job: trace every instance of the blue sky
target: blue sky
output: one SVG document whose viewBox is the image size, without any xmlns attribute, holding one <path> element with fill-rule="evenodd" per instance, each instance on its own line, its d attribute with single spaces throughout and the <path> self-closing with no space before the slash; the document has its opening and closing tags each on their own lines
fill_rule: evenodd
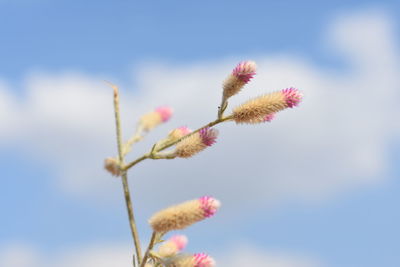
<svg viewBox="0 0 400 267">
<path fill-rule="evenodd" d="M 221 126 L 221 138 L 218 145 L 189 161 L 163 162 L 144 163 L 136 172 L 147 179 L 132 178 L 131 183 L 137 202 L 137 216 L 142 237 L 150 234 L 145 220 L 159 208 L 206 193 L 221 197 L 223 206 L 219 216 L 185 231 L 191 241 L 189 251 L 208 251 L 227 267 L 235 249 L 242 248 L 260 252 L 254 257 L 242 255 L 255 266 L 290 267 L 307 266 L 399 266 L 400 214 L 399 209 L 399 128 L 390 116 L 399 112 L 395 98 L 399 93 L 399 21 L 396 15 L 400 9 L 399 1 L 245 1 L 158 2 L 120 1 L 68 1 L 28 0 L 14 1 L 0 0 L 0 103 L 0 167 L 1 171 L 0 208 L 3 214 L 0 224 L 0 267 L 68 266 L 91 267 L 90 260 L 59 262 L 63 257 L 72 257 L 77 250 L 85 260 L 87 248 L 130 247 L 130 236 L 119 182 L 99 169 L 102 159 L 115 153 L 110 95 L 102 80 L 110 80 L 122 86 L 125 123 L 134 124 L 134 118 L 156 105 L 172 104 L 176 111 L 176 120 L 169 126 L 163 126 L 137 149 L 146 149 L 169 129 L 189 122 L 193 128 L 207 121 L 215 112 L 212 108 L 218 104 L 220 93 L 203 91 L 216 88 L 239 60 L 254 59 L 259 63 L 259 71 L 253 87 L 233 102 L 239 103 L 263 90 L 283 86 L 300 86 L 307 96 L 301 108 L 283 114 L 279 120 L 264 127 Z M 147 192 L 155 186 L 161 201 L 156 201 Z M 27 260 L 19 262 L 9 260 L 13 255 Z"/>
</svg>

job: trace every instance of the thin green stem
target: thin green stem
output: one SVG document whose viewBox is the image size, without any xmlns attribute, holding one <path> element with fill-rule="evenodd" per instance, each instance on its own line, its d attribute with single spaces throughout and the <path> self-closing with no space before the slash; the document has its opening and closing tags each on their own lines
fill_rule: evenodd
<svg viewBox="0 0 400 267">
<path fill-rule="evenodd" d="M 156 239 L 157 232 L 153 232 L 147 249 L 143 258 L 143 260 L 140 266 L 140 267 L 144 267 L 145 266 L 151 250 L 153 249 Z"/>
<path fill-rule="evenodd" d="M 122 181 L 125 199 L 131 231 L 134 242 L 136 253 L 136 255 L 139 265 L 141 261 L 141 251 L 140 242 L 136 225 L 133 210 L 132 200 L 130 195 L 129 188 L 128 180 L 126 171 L 123 171 L 121 179 Z M 122 139 L 122 135 L 120 118 L 119 97 L 118 87 L 111 84 L 111 86 L 114 90 L 114 108 L 115 114 L 116 128 L 118 151 L 119 161 L 123 166 L 124 162 L 123 148 Z"/>
<path fill-rule="evenodd" d="M 122 170 L 125 171 L 129 170 L 132 167 L 142 161 L 148 158 L 151 158 L 152 154 L 159 152 L 176 144 L 185 138 L 187 138 L 192 135 L 200 131 L 200 130 L 205 128 L 214 126 L 218 124 L 232 119 L 232 116 L 228 116 L 220 119 L 216 119 L 216 120 L 209 123 L 186 135 L 179 139 L 173 142 L 168 143 L 156 148 L 153 145 L 153 148 L 151 152 L 147 153 L 125 165 L 123 165 Z"/>
</svg>

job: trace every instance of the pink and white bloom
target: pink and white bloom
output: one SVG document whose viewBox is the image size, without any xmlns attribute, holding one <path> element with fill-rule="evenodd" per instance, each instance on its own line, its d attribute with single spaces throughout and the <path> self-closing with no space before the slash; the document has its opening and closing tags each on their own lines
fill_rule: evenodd
<svg viewBox="0 0 400 267">
<path fill-rule="evenodd" d="M 162 232 L 166 233 L 172 230 L 178 230 L 183 229 L 195 223 L 210 217 L 214 215 L 217 211 L 221 205 L 217 199 L 207 196 L 197 199 L 193 200 L 182 203 L 165 209 L 160 211 L 155 214 L 150 218 L 149 223 L 155 232 Z"/>
<path fill-rule="evenodd" d="M 215 262 L 213 258 L 208 255 L 204 253 L 197 253 L 193 255 L 193 260 L 194 264 L 193 267 L 213 267 L 215 266 Z"/>
<path fill-rule="evenodd" d="M 241 89 L 253 78 L 256 73 L 257 67 L 255 61 L 242 61 L 235 67 L 230 75 L 226 79 L 223 84 L 223 91 L 222 104 L 230 97 L 240 92 Z"/>
<path fill-rule="evenodd" d="M 287 107 L 292 108 L 296 106 L 301 102 L 303 95 L 298 89 L 294 88 L 286 88 L 288 89 L 284 89 L 281 91 L 284 96 Z"/>
<path fill-rule="evenodd" d="M 232 74 L 234 76 L 238 78 L 242 81 L 246 83 L 248 83 L 256 74 L 257 66 L 255 62 L 253 61 L 242 61 L 233 69 Z"/>
<path fill-rule="evenodd" d="M 191 157 L 200 152 L 208 147 L 213 145 L 216 141 L 218 134 L 218 130 L 206 127 L 195 133 L 185 138 L 177 143 L 174 153 L 177 157 L 186 158 Z"/>
</svg>

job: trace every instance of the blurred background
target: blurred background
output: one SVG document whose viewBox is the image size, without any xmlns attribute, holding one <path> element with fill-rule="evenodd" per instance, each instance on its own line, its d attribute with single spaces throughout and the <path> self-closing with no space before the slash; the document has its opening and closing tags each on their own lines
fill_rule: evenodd
<svg viewBox="0 0 400 267">
<path fill-rule="evenodd" d="M 258 73 L 240 94 L 233 97 L 228 110 L 252 97 L 293 86 L 301 89 L 305 96 L 299 107 L 278 113 L 274 122 L 251 126 L 226 123 L 218 126 L 220 134 L 217 144 L 191 159 L 145 161 L 130 172 L 129 177 L 140 234 L 145 245 L 151 233 L 146 221 L 154 212 L 167 206 L 204 195 L 211 195 L 221 200 L 222 208 L 217 215 L 182 232 L 189 237 L 188 252 L 207 252 L 215 258 L 219 266 L 242 267 L 309 267 L 400 266 L 400 212 L 398 206 L 400 199 L 400 129 L 398 100 L 400 96 L 399 20 L 400 2 L 387 0 L 289 1 L 135 1 L 131 0 L 101 1 L 0 0 L 0 267 L 82 267 L 131 266 L 132 243 L 120 180 L 103 171 L 103 158 L 116 155 L 115 127 L 113 118 L 112 91 L 102 80 L 108 80 L 121 87 L 122 124 L 125 139 L 132 134 L 139 116 L 162 104 L 172 106 L 175 114 L 170 121 L 149 134 L 144 142 L 137 145 L 129 156 L 130 161 L 147 151 L 152 144 L 173 128 L 184 125 L 194 129 L 214 119 L 220 102 L 222 82 L 240 60 L 255 60 L 258 65 Z"/>
</svg>

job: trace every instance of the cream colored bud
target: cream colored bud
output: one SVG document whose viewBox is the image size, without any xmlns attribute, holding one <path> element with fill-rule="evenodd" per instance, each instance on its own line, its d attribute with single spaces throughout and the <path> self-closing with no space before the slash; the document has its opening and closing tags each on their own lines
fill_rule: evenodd
<svg viewBox="0 0 400 267">
<path fill-rule="evenodd" d="M 168 208 L 160 211 L 155 214 L 149 219 L 149 223 L 155 232 L 160 232 L 165 233 L 172 230 L 176 230 L 183 229 L 197 222 L 214 215 L 220 206 L 220 202 L 212 197 L 205 196 L 198 199 L 185 202 Z"/>
<path fill-rule="evenodd" d="M 116 176 L 120 176 L 121 175 L 121 171 L 120 167 L 119 162 L 117 159 L 109 157 L 110 158 L 106 158 L 104 162 L 104 168 L 112 174 Z"/>
</svg>

